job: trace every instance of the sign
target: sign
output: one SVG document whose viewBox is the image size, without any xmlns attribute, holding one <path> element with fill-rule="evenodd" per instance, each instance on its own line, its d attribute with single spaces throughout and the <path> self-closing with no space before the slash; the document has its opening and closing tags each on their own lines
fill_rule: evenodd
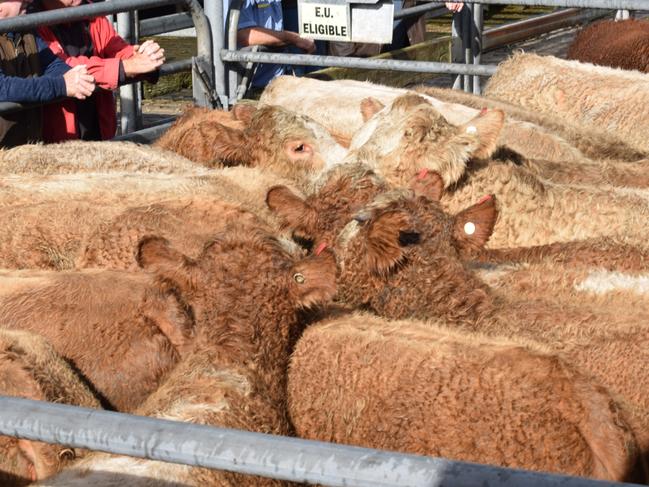
<svg viewBox="0 0 649 487">
<path fill-rule="evenodd" d="M 341 41 L 351 41 L 350 16 L 350 7 L 348 3 L 341 3 L 337 4 L 329 3 L 314 3 L 298 2 L 299 32 L 301 36 L 313 39 Z"/>
</svg>

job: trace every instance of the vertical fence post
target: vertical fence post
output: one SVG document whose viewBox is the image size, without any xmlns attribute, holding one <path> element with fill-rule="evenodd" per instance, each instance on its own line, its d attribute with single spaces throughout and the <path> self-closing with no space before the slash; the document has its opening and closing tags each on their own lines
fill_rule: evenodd
<svg viewBox="0 0 649 487">
<path fill-rule="evenodd" d="M 213 82 L 217 97 L 223 109 L 228 109 L 227 95 L 225 85 L 225 72 L 224 64 L 221 58 L 220 52 L 224 45 L 224 4 L 228 4 L 228 0 L 204 0 L 204 13 L 208 20 L 211 37 L 211 57 L 212 64 L 204 67 L 210 69 L 209 77 Z M 193 73 L 194 98 L 203 101 L 203 106 L 207 106 L 206 94 L 201 91 L 201 84 L 197 79 L 197 74 L 194 68 Z"/>
<path fill-rule="evenodd" d="M 462 45 L 464 52 L 464 60 L 465 64 L 473 64 L 472 34 L 473 30 L 473 11 L 474 3 L 466 3 L 461 11 L 462 17 Z M 464 75 L 464 92 L 472 92 L 472 75 Z"/>
<path fill-rule="evenodd" d="M 483 21 L 483 4 L 473 4 L 472 40 L 473 64 L 478 66 L 481 62 L 482 42 L 482 35 L 484 22 Z M 481 81 L 479 76 L 473 76 L 473 93 L 477 95 L 481 95 Z"/>
<path fill-rule="evenodd" d="M 464 51 L 462 43 L 462 12 L 458 13 L 453 13 L 452 17 L 451 32 L 451 63 L 464 63 Z M 464 79 L 462 75 L 456 75 L 453 85 L 453 89 L 463 89 L 464 85 Z"/>
<path fill-rule="evenodd" d="M 121 134 L 131 133 L 137 129 L 137 88 L 136 84 L 128 84 L 130 85 L 121 86 L 119 90 L 120 104 L 120 118 Z M 132 12 L 123 12 L 117 14 L 117 28 L 118 34 L 128 42 L 134 43 L 134 21 Z"/>
<path fill-rule="evenodd" d="M 231 0 L 229 8 L 226 18 L 226 23 L 227 29 L 226 34 L 227 38 L 226 47 L 230 50 L 237 50 L 237 35 L 241 4 L 241 0 Z M 229 100 L 232 104 L 236 103 L 238 97 L 237 94 L 239 82 L 239 77 L 238 70 L 231 66 L 227 65 L 225 67 L 225 74 L 228 86 Z M 226 13 L 224 10 L 224 16 Z"/>
</svg>

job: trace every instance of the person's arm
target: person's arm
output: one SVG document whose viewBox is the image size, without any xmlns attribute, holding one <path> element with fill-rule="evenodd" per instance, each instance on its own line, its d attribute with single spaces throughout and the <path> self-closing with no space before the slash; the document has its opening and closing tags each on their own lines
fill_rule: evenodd
<svg viewBox="0 0 649 487">
<path fill-rule="evenodd" d="M 276 31 L 256 26 L 240 29 L 237 31 L 237 39 L 239 46 L 244 47 L 251 45 L 261 45 L 275 47 L 281 47 L 289 45 L 293 45 L 309 53 L 315 52 L 315 44 L 313 40 L 300 37 L 298 33 L 290 31 Z"/>
<path fill-rule="evenodd" d="M 259 26 L 253 14 L 253 9 L 256 8 L 252 2 L 244 0 L 240 10 L 240 16 L 238 25 L 237 38 L 238 46 L 243 47 L 254 45 L 260 45 L 274 47 L 281 47 L 289 45 L 293 45 L 309 53 L 315 52 L 315 44 L 313 40 L 300 37 L 298 33 L 284 30 L 277 31 Z"/>
<path fill-rule="evenodd" d="M 0 102 L 7 102 L 28 103 L 37 102 L 45 102 L 65 97 L 67 92 L 65 81 L 63 76 L 46 76 L 26 78 L 7 76 L 0 71 Z"/>
<path fill-rule="evenodd" d="M 64 56 L 66 65 L 73 66 L 85 65 L 88 73 L 93 76 L 98 86 L 107 90 L 113 90 L 128 80 L 142 78 L 141 74 L 148 74 L 147 80 L 157 81 L 157 69 L 164 60 L 164 49 L 162 54 L 158 53 L 158 59 L 136 53 L 136 47 L 125 42 L 115 31 L 109 21 L 105 17 L 93 19 L 90 25 L 91 36 L 93 40 L 94 47 L 99 56 L 83 56 L 67 57 L 64 52 L 59 55 Z M 58 42 L 52 34 L 51 41 Z M 160 62 L 159 56 L 163 56 Z"/>
</svg>

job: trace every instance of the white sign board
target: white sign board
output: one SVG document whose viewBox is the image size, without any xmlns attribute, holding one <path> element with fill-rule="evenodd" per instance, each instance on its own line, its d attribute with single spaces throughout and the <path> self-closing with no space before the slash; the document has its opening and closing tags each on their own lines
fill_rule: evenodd
<svg viewBox="0 0 649 487">
<path fill-rule="evenodd" d="M 348 3 L 339 4 L 325 3 L 310 3 L 298 2 L 299 30 L 300 35 L 312 39 L 342 41 L 347 41 L 351 40 L 350 18 L 350 7 Z"/>
<path fill-rule="evenodd" d="M 386 44 L 390 44 L 393 38 L 394 6 L 392 2 L 378 2 L 374 4 L 352 4 L 352 41 L 356 42 Z"/>
</svg>

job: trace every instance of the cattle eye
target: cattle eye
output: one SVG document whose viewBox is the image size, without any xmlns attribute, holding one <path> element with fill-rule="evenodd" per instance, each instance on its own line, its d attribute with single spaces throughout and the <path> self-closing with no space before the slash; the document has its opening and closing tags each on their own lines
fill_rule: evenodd
<svg viewBox="0 0 649 487">
<path fill-rule="evenodd" d="M 58 453 L 59 460 L 68 461 L 73 460 L 76 456 L 74 450 L 67 448 L 62 450 Z"/>
<path fill-rule="evenodd" d="M 416 232 L 399 231 L 399 242 L 400 246 L 405 246 L 417 244 L 420 242 L 420 234 Z"/>
<path fill-rule="evenodd" d="M 304 275 L 300 273 L 296 273 L 293 277 L 294 281 L 299 284 L 303 284 L 305 281 L 306 280 Z"/>
<path fill-rule="evenodd" d="M 366 212 L 364 213 L 359 213 L 354 216 L 352 219 L 358 223 L 365 223 L 370 220 L 370 214 Z"/>
<path fill-rule="evenodd" d="M 301 144 L 293 149 L 295 150 L 293 151 L 298 152 L 303 152 L 304 150 L 304 144 Z"/>
</svg>

